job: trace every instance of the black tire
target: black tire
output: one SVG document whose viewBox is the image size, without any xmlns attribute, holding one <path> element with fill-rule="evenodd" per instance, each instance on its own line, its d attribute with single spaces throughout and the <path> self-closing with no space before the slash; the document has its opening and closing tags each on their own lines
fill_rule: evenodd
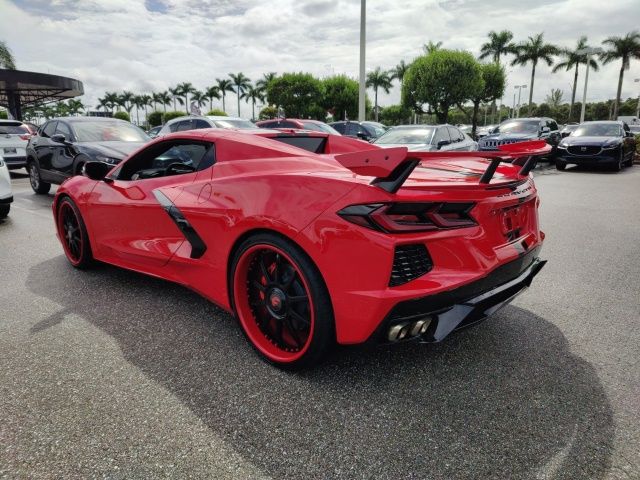
<svg viewBox="0 0 640 480">
<path fill-rule="evenodd" d="M 617 172 L 620 172 L 624 167 L 624 154 L 622 150 L 621 150 L 618 158 L 616 162 L 612 165 L 612 169 Z"/>
<path fill-rule="evenodd" d="M 567 165 L 567 163 L 558 159 L 555 163 L 556 169 L 560 171 L 564 171 L 566 169 Z"/>
<path fill-rule="evenodd" d="M 304 251 L 292 242 L 278 235 L 270 233 L 260 233 L 248 238 L 237 248 L 230 266 L 228 278 L 231 305 L 245 337 L 249 343 L 264 360 L 273 365 L 286 370 L 296 370 L 313 367 L 323 359 L 335 344 L 335 328 L 333 311 L 329 294 L 320 272 Z M 268 337 L 262 330 L 264 324 L 258 318 L 257 307 L 250 305 L 248 292 L 250 288 L 249 277 L 251 270 L 245 270 L 247 264 L 255 269 L 256 258 L 264 252 L 271 254 L 279 252 L 287 256 L 281 260 L 296 269 L 291 278 L 298 274 L 300 283 L 304 289 L 303 293 L 309 297 L 307 306 L 310 311 L 312 321 L 301 351 L 292 353 L 282 349 L 282 355 L 293 355 L 282 360 L 273 358 L 272 353 L 263 351 L 265 343 L 261 335 Z M 290 302 L 286 296 L 282 302 L 287 306 L 286 312 L 293 308 L 293 295 Z M 238 285 L 246 285 L 244 294 L 235 290 Z M 272 340 L 266 338 L 274 344 L 270 348 L 277 350 L 281 348 Z M 268 302 L 265 288 L 264 303 Z M 274 273 L 275 281 L 278 282 L 278 274 Z"/>
<path fill-rule="evenodd" d="M 10 204 L 3 204 L 1 205 L 0 206 L 0 220 L 5 219 L 8 215 L 10 211 Z"/>
<path fill-rule="evenodd" d="M 48 194 L 52 184 L 42 181 L 39 168 L 36 162 L 32 160 L 28 163 L 27 167 L 27 171 L 29 174 L 29 178 L 31 186 L 33 190 L 36 194 Z"/>
<path fill-rule="evenodd" d="M 65 255 L 74 268 L 84 269 L 90 267 L 95 263 L 86 227 L 81 214 L 78 208 L 70 197 L 66 196 L 59 201 L 56 211 L 56 226 L 63 248 Z M 65 224 L 68 220 L 75 225 L 76 229 L 74 233 L 80 245 L 75 251 L 71 245 L 71 241 L 68 235 L 69 233 Z"/>
</svg>

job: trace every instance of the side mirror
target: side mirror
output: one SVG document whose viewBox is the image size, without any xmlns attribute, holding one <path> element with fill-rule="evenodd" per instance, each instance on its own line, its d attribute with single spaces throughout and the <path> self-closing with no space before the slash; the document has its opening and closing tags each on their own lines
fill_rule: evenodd
<svg viewBox="0 0 640 480">
<path fill-rule="evenodd" d="M 95 161 L 90 161 L 84 164 L 84 172 L 86 176 L 93 180 L 99 181 L 104 180 L 106 176 L 109 172 L 114 166 L 103 162 Z"/>
<path fill-rule="evenodd" d="M 363 132 L 360 132 L 356 134 L 357 137 L 364 140 L 368 140 L 368 136 L 367 134 Z"/>
<path fill-rule="evenodd" d="M 55 134 L 50 137 L 51 141 L 55 142 L 56 143 L 66 144 L 68 143 L 64 134 Z"/>
<path fill-rule="evenodd" d="M 546 126 L 545 126 L 540 129 L 541 134 L 542 133 L 548 133 L 550 132 L 550 128 Z"/>
<path fill-rule="evenodd" d="M 444 146 L 449 145 L 451 142 L 447 140 L 440 140 L 437 144 L 437 149 L 439 150 Z"/>
</svg>

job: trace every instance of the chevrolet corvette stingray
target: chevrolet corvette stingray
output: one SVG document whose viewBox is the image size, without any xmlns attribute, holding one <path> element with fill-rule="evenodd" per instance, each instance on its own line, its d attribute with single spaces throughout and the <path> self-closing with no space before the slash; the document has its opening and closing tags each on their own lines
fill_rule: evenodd
<svg viewBox="0 0 640 480">
<path fill-rule="evenodd" d="M 485 319 L 528 286 L 545 263 L 538 257 L 544 237 L 538 226 L 538 195 L 530 172 L 540 155 L 548 154 L 550 147 L 543 141 L 504 145 L 496 152 L 408 152 L 406 147 L 383 149 L 355 139 L 316 132 L 236 132 L 218 128 L 173 133 L 148 143 L 116 166 L 98 162 L 86 162 L 83 176 L 70 177 L 58 190 L 52 206 L 59 240 L 70 263 L 79 269 L 100 261 L 183 284 L 235 315 L 248 341 L 264 359 L 282 368 L 296 368 L 315 365 L 334 344 L 389 343 L 417 340 L 427 342 L 440 341 L 453 331 Z"/>
</svg>

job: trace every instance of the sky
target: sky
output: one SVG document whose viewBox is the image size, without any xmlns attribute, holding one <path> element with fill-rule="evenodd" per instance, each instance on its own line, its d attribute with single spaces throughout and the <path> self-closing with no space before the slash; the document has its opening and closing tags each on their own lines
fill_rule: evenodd
<svg viewBox="0 0 640 480">
<path fill-rule="evenodd" d="M 359 55 L 360 0 L 0 0 L 0 40 L 6 41 L 14 53 L 18 69 L 68 76 L 81 80 L 85 88 L 84 103 L 93 108 L 104 91 L 129 90 L 139 93 L 164 90 L 181 82 L 191 82 L 200 90 L 231 73 L 242 72 L 254 81 L 267 72 L 305 71 L 321 77 L 343 73 L 357 79 Z M 463 49 L 477 55 L 490 30 L 511 29 L 515 42 L 544 31 L 545 40 L 563 47 L 574 47 L 580 35 L 588 35 L 589 45 L 598 46 L 605 37 L 620 36 L 640 27 L 640 0 L 368 0 L 366 69 L 391 68 L 404 58 L 407 63 L 420 54 L 423 43 L 441 41 L 444 48 Z M 570 98 L 573 72 L 552 73 L 547 65 L 539 65 L 536 72 L 533 100 L 541 103 L 552 88 L 562 89 L 566 101 Z M 620 63 L 616 61 L 589 75 L 588 102 L 615 97 Z M 510 106 L 513 102 L 514 85 L 530 84 L 531 67 L 512 66 L 506 63 L 508 86 L 502 101 Z M 640 92 L 640 61 L 634 61 L 625 74 L 622 97 L 637 97 Z M 396 83 L 390 94 L 379 94 L 379 103 L 383 106 L 399 102 L 400 90 Z M 228 113 L 237 114 L 236 95 L 228 94 L 226 108 Z M 251 117 L 251 105 L 242 101 L 240 116 Z M 579 78 L 577 99 L 582 99 L 583 70 Z M 221 101 L 214 101 L 214 107 L 221 107 Z"/>
</svg>

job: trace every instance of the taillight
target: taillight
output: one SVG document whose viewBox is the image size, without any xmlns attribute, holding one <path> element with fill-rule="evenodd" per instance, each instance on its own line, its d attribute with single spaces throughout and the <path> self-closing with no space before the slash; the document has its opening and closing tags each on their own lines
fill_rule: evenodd
<svg viewBox="0 0 640 480">
<path fill-rule="evenodd" d="M 341 210 L 337 213 L 344 219 L 361 226 L 385 232 L 398 233 L 415 232 L 467 227 L 477 225 L 470 213 L 475 204 L 468 202 L 423 203 L 409 202 L 401 203 L 352 205 Z"/>
<path fill-rule="evenodd" d="M 19 138 L 22 140 L 28 140 L 30 139 L 32 135 L 30 134 L 24 134 L 19 136 Z"/>
</svg>

